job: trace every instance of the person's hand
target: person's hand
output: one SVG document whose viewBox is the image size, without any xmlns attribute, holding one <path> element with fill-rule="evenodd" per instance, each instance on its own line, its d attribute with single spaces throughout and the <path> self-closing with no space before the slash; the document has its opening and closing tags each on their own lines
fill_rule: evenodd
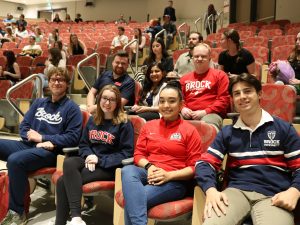
<svg viewBox="0 0 300 225">
<path fill-rule="evenodd" d="M 155 167 L 157 168 L 155 169 L 153 169 L 152 173 L 148 174 L 148 178 L 147 176 L 148 182 L 149 184 L 156 185 L 160 185 L 167 182 L 171 180 L 171 173 L 164 170 L 164 169 Z M 149 170 L 151 168 L 150 166 Z"/>
<path fill-rule="evenodd" d="M 137 113 L 142 113 L 148 111 L 148 107 L 146 106 L 138 106 L 140 107 L 136 110 L 134 111 Z"/>
<path fill-rule="evenodd" d="M 42 135 L 40 134 L 36 131 L 32 129 L 30 129 L 27 133 L 27 137 L 28 141 L 30 141 L 38 143 L 42 142 Z"/>
<path fill-rule="evenodd" d="M 136 111 L 141 107 L 137 105 L 133 105 L 131 108 L 132 111 L 136 112 Z"/>
<path fill-rule="evenodd" d="M 39 148 L 43 148 L 47 150 L 52 151 L 54 148 L 55 147 L 52 142 L 48 141 L 44 142 L 42 142 L 37 144 L 36 147 Z"/>
<path fill-rule="evenodd" d="M 195 120 L 201 120 L 201 118 L 205 116 L 207 114 L 205 110 L 196 110 L 198 111 L 193 111 L 191 114 L 192 119 Z"/>
<path fill-rule="evenodd" d="M 300 84 L 300 80 L 299 80 L 295 78 L 294 79 L 290 79 L 289 82 L 289 84 Z"/>
<path fill-rule="evenodd" d="M 88 105 L 87 107 L 87 111 L 91 114 L 95 114 L 97 109 L 97 105 Z"/>
<path fill-rule="evenodd" d="M 217 191 L 217 189 L 213 187 L 210 188 L 206 190 L 206 200 L 204 210 L 204 219 L 210 218 L 212 215 L 212 211 L 213 209 L 219 218 L 221 215 L 222 214 L 226 215 L 226 208 L 229 204 L 228 199 L 225 193 Z"/>
<path fill-rule="evenodd" d="M 85 161 L 85 166 L 89 171 L 93 172 L 95 169 L 95 167 L 98 162 L 98 157 L 95 155 L 94 154 L 87 156 L 87 157 Z"/>
<path fill-rule="evenodd" d="M 191 119 L 192 117 L 192 112 L 194 112 L 190 109 L 185 107 L 181 110 L 181 113 L 185 120 L 186 119 Z"/>
<path fill-rule="evenodd" d="M 9 72 L 7 71 L 3 71 L 3 76 L 8 76 L 9 74 Z"/>
<path fill-rule="evenodd" d="M 292 187 L 285 191 L 283 191 L 274 195 L 271 200 L 271 205 L 286 209 L 286 210 L 291 211 L 293 211 L 295 208 L 297 204 L 299 197 L 300 194 L 297 188 Z"/>
</svg>

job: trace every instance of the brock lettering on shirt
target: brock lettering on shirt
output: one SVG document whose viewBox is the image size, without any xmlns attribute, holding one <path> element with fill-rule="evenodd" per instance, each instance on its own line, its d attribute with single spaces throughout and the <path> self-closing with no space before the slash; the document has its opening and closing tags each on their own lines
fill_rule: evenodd
<svg viewBox="0 0 300 225">
<path fill-rule="evenodd" d="M 113 139 L 115 139 L 115 136 L 110 133 L 109 133 L 105 131 L 94 130 L 90 130 L 89 133 L 89 139 L 92 140 L 102 141 L 109 144 L 113 144 Z"/>
<path fill-rule="evenodd" d="M 186 91 L 190 91 L 199 90 L 206 88 L 207 89 L 211 89 L 211 81 L 205 80 L 201 80 L 203 81 L 190 81 L 185 84 L 185 87 Z"/>
</svg>

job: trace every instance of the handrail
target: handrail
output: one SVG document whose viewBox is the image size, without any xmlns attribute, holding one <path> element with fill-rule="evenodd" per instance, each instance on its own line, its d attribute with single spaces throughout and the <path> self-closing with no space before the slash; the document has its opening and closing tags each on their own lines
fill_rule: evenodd
<svg viewBox="0 0 300 225">
<path fill-rule="evenodd" d="M 135 42 L 137 42 L 136 47 L 135 63 L 135 72 L 131 65 L 131 61 L 130 63 L 130 67 L 134 75 L 137 71 L 138 69 L 138 64 L 139 50 L 138 39 L 134 39 L 132 40 L 123 47 L 123 50 L 126 51 L 126 48 Z"/>
<path fill-rule="evenodd" d="M 194 21 L 195 27 L 197 32 L 199 32 L 197 24 L 201 19 L 201 24 L 200 22 L 201 26 L 201 32 L 202 30 L 202 23 L 203 17 L 202 16 L 198 18 Z"/>
<path fill-rule="evenodd" d="M 166 29 L 162 29 L 162 30 L 158 32 L 155 36 L 155 40 L 160 34 L 164 33 L 163 40 L 164 40 L 164 44 L 166 45 L 166 41 L 167 33 Z"/>
<path fill-rule="evenodd" d="M 185 22 L 183 23 L 180 25 L 179 25 L 177 30 L 178 30 L 179 37 L 180 43 L 182 47 L 183 48 L 184 48 L 186 43 L 184 45 L 183 44 L 182 37 L 181 39 L 180 31 L 181 27 L 184 27 L 182 26 L 187 25 Z M 187 35 L 186 30 L 184 30 L 185 37 L 188 36 Z M 185 42 L 186 42 L 186 38 L 185 38 Z"/>
<path fill-rule="evenodd" d="M 33 74 L 23 80 L 17 83 L 13 86 L 7 90 L 6 97 L 6 98 L 8 102 L 16 111 L 20 116 L 24 117 L 24 114 L 20 109 L 12 100 L 10 96 L 12 92 L 20 87 L 24 84 L 28 82 L 34 78 L 38 78 L 39 82 L 38 81 L 38 86 L 37 91 L 38 89 L 37 96 L 38 98 L 43 97 L 42 84 L 42 79 L 39 74 Z"/>
<path fill-rule="evenodd" d="M 88 61 L 95 56 L 96 56 L 97 60 L 96 73 L 96 79 L 98 78 L 100 71 L 100 57 L 98 53 L 92 53 L 92 54 L 88 56 L 84 59 L 79 62 L 78 63 L 76 68 L 78 72 L 79 77 L 80 76 L 88 90 L 92 89 L 91 88 L 90 84 L 88 83 L 86 79 L 83 75 L 82 71 L 80 70 L 80 66 L 84 63 Z"/>
<path fill-rule="evenodd" d="M 210 33 L 213 33 L 214 23 L 214 19 L 211 20 L 212 17 L 213 19 L 214 15 L 215 14 L 210 14 L 212 15 L 208 16 L 206 20 L 207 22 Z"/>
<path fill-rule="evenodd" d="M 274 19 L 276 17 L 274 16 L 268 16 L 270 17 L 266 17 L 256 20 L 259 21 L 266 21 L 264 20 Z"/>
<path fill-rule="evenodd" d="M 220 28 L 223 28 L 224 18 L 224 11 L 221 11 L 218 15 L 219 19 L 220 18 L 219 22 L 220 20 Z"/>
</svg>

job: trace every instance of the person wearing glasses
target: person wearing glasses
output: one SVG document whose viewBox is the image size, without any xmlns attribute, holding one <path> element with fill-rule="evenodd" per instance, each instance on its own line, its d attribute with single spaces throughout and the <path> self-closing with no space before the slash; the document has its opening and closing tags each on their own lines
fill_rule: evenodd
<svg viewBox="0 0 300 225">
<path fill-rule="evenodd" d="M 95 82 L 93 86 L 89 92 L 87 96 L 87 109 L 90 114 L 96 113 L 96 107 L 95 100 L 98 93 L 102 88 L 104 86 L 109 84 L 113 84 L 118 87 L 121 93 L 121 100 L 122 106 L 128 105 L 129 106 L 133 106 L 135 102 L 135 83 L 133 79 L 128 75 L 127 70 L 129 63 L 129 54 L 125 51 L 121 50 L 116 53 L 113 57 L 112 67 L 112 71 L 105 71 Z"/>
<path fill-rule="evenodd" d="M 230 103 L 230 99 L 228 91 L 229 79 L 225 72 L 214 68 L 210 68 L 211 55 L 211 49 L 207 44 L 201 43 L 193 49 L 193 61 L 195 70 L 183 76 L 180 80 L 184 97 L 184 106 L 181 111 L 182 115 L 185 119 L 200 120 L 204 121 L 215 126 L 217 130 L 220 130 L 222 123 L 222 119 L 226 114 Z"/>
<path fill-rule="evenodd" d="M 79 146 L 79 156 L 66 158 L 63 165 L 63 176 L 59 178 L 57 185 L 57 198 L 56 225 L 65 225 L 70 214 L 70 210 L 72 219 L 70 224 L 75 225 L 83 225 L 87 224 L 81 219 L 81 207 L 82 185 L 94 181 L 104 180 L 105 181 L 113 181 L 115 178 L 115 169 L 122 166 L 121 161 L 127 158 L 132 157 L 134 145 L 134 134 L 133 127 L 122 107 L 121 100 L 121 94 L 118 88 L 114 85 L 105 85 L 100 91 L 97 103 L 97 110 L 95 116 L 91 116 L 83 132 Z"/>
<path fill-rule="evenodd" d="M 31 106 L 20 125 L 20 135 L 23 140 L 19 141 L 0 139 L 0 160 L 7 161 L 7 166 L 9 178 L 9 209 L 3 221 L 1 221 L 1 225 L 21 224 L 26 223 L 26 210 L 24 207 L 24 201 L 28 186 L 28 173 L 32 172 L 45 167 L 55 167 L 57 155 L 62 153 L 62 148 L 77 146 L 80 138 L 82 125 L 82 115 L 78 105 L 68 98 L 66 94 L 69 85 L 70 79 L 66 70 L 61 68 L 53 68 L 48 72 L 49 88 L 52 94 L 49 97 L 36 99 Z"/>
</svg>

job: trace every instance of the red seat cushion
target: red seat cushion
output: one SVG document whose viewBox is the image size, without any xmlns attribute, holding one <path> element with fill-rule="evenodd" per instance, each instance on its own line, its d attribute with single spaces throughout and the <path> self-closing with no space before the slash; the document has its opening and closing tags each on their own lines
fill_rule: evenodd
<svg viewBox="0 0 300 225">
<path fill-rule="evenodd" d="M 49 175 L 53 174 L 56 170 L 56 167 L 45 167 L 47 168 L 43 168 L 30 173 L 29 176 L 30 177 L 40 176 L 45 175 Z"/>
<path fill-rule="evenodd" d="M 177 217 L 183 215 L 187 213 L 192 212 L 193 206 L 193 198 L 191 197 L 184 197 L 186 198 L 180 200 L 164 203 L 151 208 L 148 212 L 148 217 L 154 219 L 161 220 L 165 220 Z M 125 203 L 122 191 L 118 191 L 115 196 L 116 202 L 117 200 L 118 205 L 124 208 Z"/>
</svg>

